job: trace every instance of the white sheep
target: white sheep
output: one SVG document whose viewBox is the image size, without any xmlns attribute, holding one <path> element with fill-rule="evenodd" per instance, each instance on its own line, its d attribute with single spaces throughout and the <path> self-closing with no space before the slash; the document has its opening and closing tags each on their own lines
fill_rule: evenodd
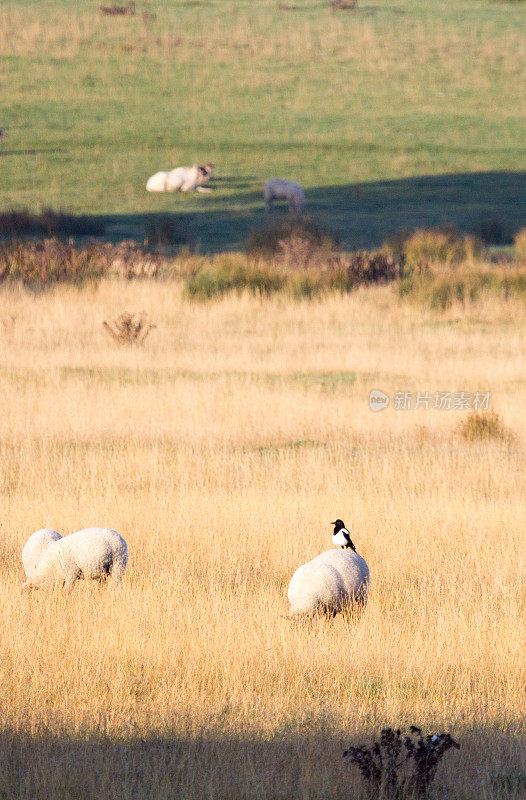
<svg viewBox="0 0 526 800">
<path fill-rule="evenodd" d="M 105 528 L 87 528 L 54 540 L 49 539 L 44 547 L 34 573 L 30 575 L 24 585 L 25 589 L 38 588 L 45 585 L 63 586 L 71 591 L 76 580 L 87 579 L 103 581 L 110 576 L 114 583 L 119 583 L 124 575 L 128 558 L 126 541 L 115 531 Z"/>
<path fill-rule="evenodd" d="M 350 549 L 332 549 L 322 553 L 296 570 L 289 584 L 287 596 L 290 603 L 291 618 L 311 617 L 323 613 L 333 616 L 353 606 L 357 608 L 365 606 L 367 598 L 369 579 L 369 568 L 363 557 Z"/>
<path fill-rule="evenodd" d="M 163 192 L 168 190 L 168 184 L 169 172 L 162 171 L 156 173 L 149 178 L 146 184 L 147 191 L 154 192 Z"/>
<path fill-rule="evenodd" d="M 208 181 L 212 174 L 214 168 L 214 164 L 209 164 L 199 165 L 195 164 L 191 167 L 179 167 L 167 172 L 159 172 L 151 176 L 148 180 L 146 186 L 147 190 L 153 192 L 176 191 L 210 191 L 207 189 L 203 189 L 202 184 Z"/>
<path fill-rule="evenodd" d="M 275 199 L 276 200 L 285 200 L 289 202 L 289 207 L 298 212 L 301 211 L 305 203 L 305 195 L 301 186 L 297 183 L 288 180 L 280 179 L 271 179 L 265 184 L 263 192 L 264 196 L 266 210 L 269 211 Z"/>
<path fill-rule="evenodd" d="M 22 551 L 22 561 L 26 577 L 29 581 L 35 576 L 38 564 L 44 552 L 50 544 L 62 538 L 60 533 L 52 529 L 43 528 L 38 530 L 31 535 L 25 545 Z"/>
</svg>

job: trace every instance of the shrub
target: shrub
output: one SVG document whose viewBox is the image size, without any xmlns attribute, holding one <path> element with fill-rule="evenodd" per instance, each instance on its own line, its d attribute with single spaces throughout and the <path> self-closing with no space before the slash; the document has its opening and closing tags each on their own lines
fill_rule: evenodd
<svg viewBox="0 0 526 800">
<path fill-rule="evenodd" d="M 458 430 L 461 437 L 469 441 L 491 440 L 492 439 L 510 442 L 513 438 L 512 432 L 506 427 L 498 413 L 494 412 L 483 412 L 477 411 L 469 414 L 459 425 Z"/>
<path fill-rule="evenodd" d="M 129 15 L 134 16 L 136 12 L 135 2 L 129 2 L 122 6 L 114 3 L 110 6 L 99 5 L 99 9 L 100 13 L 107 15 Z"/>
<path fill-rule="evenodd" d="M 154 277 L 159 273 L 160 257 L 147 253 L 133 240 L 125 240 L 116 245 L 108 244 L 92 246 L 99 250 L 99 256 L 104 263 L 104 272 L 113 275 L 129 279 L 137 277 Z"/>
<path fill-rule="evenodd" d="M 405 230 L 388 239 L 385 245 L 391 252 L 396 259 L 404 258 L 409 267 L 430 264 L 443 264 L 451 266 L 472 261 L 482 253 L 482 242 L 474 236 L 462 235 L 457 232 L 454 226 L 446 226 L 439 228 L 427 229 Z"/>
<path fill-rule="evenodd" d="M 322 274 L 314 271 L 298 272 L 290 276 L 286 282 L 286 287 L 289 294 L 296 299 L 307 298 L 311 298 L 322 293 L 327 287 L 323 280 Z"/>
<path fill-rule="evenodd" d="M 403 256 L 397 259 L 387 253 L 381 251 L 375 252 L 358 251 L 350 255 L 348 270 L 354 284 L 384 283 L 393 281 L 403 275 L 404 269 L 404 260 Z"/>
<path fill-rule="evenodd" d="M 191 297 L 209 298 L 230 291 L 240 291 L 247 289 L 253 293 L 269 295 L 282 290 L 296 298 L 310 298 L 328 291 L 348 292 L 363 284 L 384 282 L 394 280 L 400 273 L 400 266 L 386 253 L 367 253 L 361 251 L 344 256 L 333 256 L 302 268 L 290 268 L 288 263 L 275 258 L 271 262 L 244 260 L 242 256 L 219 256 L 214 259 L 202 260 L 186 276 L 186 294 Z"/>
<path fill-rule="evenodd" d="M 398 231 L 390 234 L 383 244 L 383 248 L 392 255 L 395 260 L 405 259 L 405 243 L 413 234 L 414 230 L 406 227 Z"/>
<path fill-rule="evenodd" d="M 161 247 L 173 245 L 188 244 L 189 238 L 187 231 L 183 229 L 179 220 L 175 215 L 165 215 L 158 218 L 149 220 L 146 225 L 146 230 L 145 243 L 147 247 L 155 249 Z"/>
<path fill-rule="evenodd" d="M 158 272 L 158 259 L 147 254 L 133 241 L 126 241 L 117 245 L 89 243 L 78 247 L 71 242 L 64 242 L 55 238 L 35 241 L 3 243 L 0 247 L 0 281 L 20 281 L 26 285 L 45 286 L 60 282 L 68 282 L 80 284 L 88 280 L 97 280 L 106 275 L 117 275 L 128 278 L 143 276 L 153 277 Z"/>
<path fill-rule="evenodd" d="M 39 214 L 32 213 L 27 210 L 14 210 L 0 213 L 0 236 L 15 238 L 31 235 L 43 235 L 48 237 L 69 236 L 79 235 L 84 236 L 90 236 L 103 235 L 105 231 L 105 222 L 100 218 L 84 215 L 80 216 L 70 215 L 60 211 L 56 212 L 48 207 Z"/>
<path fill-rule="evenodd" d="M 361 285 L 376 284 L 391 282 L 399 278 L 404 273 L 403 261 L 398 261 L 387 253 L 380 251 L 356 251 L 345 255 L 332 258 L 326 266 L 323 276 L 323 284 L 325 289 L 336 290 L 342 292 L 349 292 Z"/>
<path fill-rule="evenodd" d="M 390 728 L 383 729 L 379 741 L 375 742 L 369 747 L 365 746 L 351 747 L 342 754 L 349 764 L 356 764 L 363 778 L 368 782 L 374 797 L 381 797 L 387 800 L 403 800 L 403 798 L 424 798 L 428 796 L 428 789 L 435 776 L 438 765 L 445 753 L 452 748 L 459 749 L 460 745 L 447 733 L 429 735 L 424 738 L 421 729 L 415 726 L 411 726 L 409 735 L 404 735 L 400 729 L 394 730 Z"/>
<path fill-rule="evenodd" d="M 289 215 L 284 219 L 271 222 L 259 228 L 253 228 L 247 239 L 245 249 L 248 256 L 256 260 L 277 258 L 291 268 L 299 267 L 304 268 L 310 264 L 316 255 L 318 261 L 337 251 L 338 245 L 334 234 L 330 231 L 321 227 L 311 218 L 307 216 L 295 216 Z"/>
<path fill-rule="evenodd" d="M 463 305 L 467 302 L 475 302 L 484 294 L 493 293 L 507 300 L 511 297 L 523 295 L 526 291 L 526 270 L 520 268 L 498 267 L 489 268 L 482 266 L 478 268 L 465 266 L 453 268 L 424 265 L 416 265 L 405 272 L 398 286 L 399 296 L 417 301 L 434 309 L 445 310 L 455 302 Z"/>
<path fill-rule="evenodd" d="M 506 276 L 502 281 L 503 288 L 507 297 L 509 294 L 518 295 L 526 293 L 526 273 L 522 272 L 515 272 Z"/>
<path fill-rule="evenodd" d="M 329 5 L 332 10 L 355 10 L 357 6 L 357 0 L 330 0 Z"/>
<path fill-rule="evenodd" d="M 290 271 L 299 270 L 305 270 L 313 268 L 322 269 L 329 262 L 334 251 L 332 243 L 328 241 L 317 242 L 313 239 L 294 234 L 290 237 L 279 242 L 278 249 L 274 255 L 274 262 L 283 268 Z"/>
<path fill-rule="evenodd" d="M 233 254 L 218 256 L 212 259 L 188 260 L 182 264 L 179 273 L 185 277 L 187 296 L 209 298 L 230 291 L 240 291 L 247 289 L 254 293 L 269 295 L 275 292 L 283 291 L 295 298 L 310 298 L 328 291 L 348 292 L 363 284 L 385 282 L 395 280 L 401 273 L 402 267 L 389 254 L 379 252 L 359 251 L 345 255 L 317 256 L 300 268 L 297 261 L 291 266 L 289 260 L 276 257 L 269 261 L 244 258 Z M 290 245 L 296 244 L 293 238 Z"/>
<path fill-rule="evenodd" d="M 211 298 L 216 295 L 220 295 L 231 290 L 240 290 L 246 287 L 246 281 L 242 269 L 238 266 L 231 264 L 226 264 L 220 267 L 209 266 L 202 269 L 194 275 L 187 278 L 186 285 L 186 293 L 191 297 Z"/>
<path fill-rule="evenodd" d="M 242 256 L 224 255 L 206 261 L 202 261 L 196 270 L 185 278 L 185 293 L 190 297 L 205 299 L 224 294 L 229 291 L 240 291 L 247 289 L 254 294 L 261 294 L 268 295 L 283 288 L 285 281 L 284 275 L 271 265 L 250 264 Z"/>
<path fill-rule="evenodd" d="M 150 331 L 157 326 L 149 320 L 147 312 L 124 312 L 111 322 L 104 321 L 103 326 L 113 339 L 122 344 L 140 344 L 144 342 Z"/>
<path fill-rule="evenodd" d="M 526 227 L 518 231 L 514 238 L 514 243 L 516 256 L 518 260 L 522 261 L 526 261 Z"/>
<path fill-rule="evenodd" d="M 440 280 L 435 285 L 431 287 L 429 295 L 429 303 L 431 308 L 445 310 L 451 306 L 453 294 L 451 284 L 444 280 Z"/>
<path fill-rule="evenodd" d="M 510 232 L 507 226 L 498 219 L 494 217 L 483 218 L 478 227 L 478 234 L 483 243 L 487 245 L 503 245 L 511 243 L 512 239 Z"/>
<path fill-rule="evenodd" d="M 460 236 L 451 228 L 429 230 L 416 230 L 405 243 L 404 252 L 408 264 L 437 263 L 449 265 L 456 265 L 472 259 L 476 255 L 480 253 L 481 247 L 472 236 Z"/>
<path fill-rule="evenodd" d="M 309 217 L 288 216 L 285 220 L 271 222 L 261 228 L 252 230 L 247 240 L 246 249 L 248 258 L 259 264 L 263 261 L 270 262 L 282 277 L 282 284 L 293 297 L 311 297 L 325 291 L 347 292 L 362 284 L 387 282 L 397 279 L 403 272 L 404 257 L 398 258 L 386 251 L 358 251 L 346 254 L 340 253 L 334 233 L 321 227 Z"/>
<path fill-rule="evenodd" d="M 75 248 L 71 244 L 62 242 L 57 239 L 46 239 L 41 241 L 5 245 L 0 248 L 0 280 L 19 280 L 27 285 L 45 285 L 63 281 L 78 283 L 101 277 L 104 272 L 105 265 L 98 256 L 96 247 Z"/>
</svg>

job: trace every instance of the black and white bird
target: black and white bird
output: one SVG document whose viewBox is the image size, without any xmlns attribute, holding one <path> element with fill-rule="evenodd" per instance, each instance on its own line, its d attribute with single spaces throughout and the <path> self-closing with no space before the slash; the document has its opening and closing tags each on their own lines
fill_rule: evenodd
<svg viewBox="0 0 526 800">
<path fill-rule="evenodd" d="M 349 548 L 356 552 L 356 549 L 351 539 L 349 531 L 346 528 L 344 523 L 341 519 L 337 519 L 335 522 L 329 523 L 335 526 L 332 536 L 332 541 L 334 545 L 343 549 L 347 549 Z"/>
</svg>

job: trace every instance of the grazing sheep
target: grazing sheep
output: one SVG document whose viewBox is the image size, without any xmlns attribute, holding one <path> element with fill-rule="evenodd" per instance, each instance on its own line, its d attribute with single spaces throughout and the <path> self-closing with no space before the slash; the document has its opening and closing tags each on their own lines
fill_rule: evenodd
<svg viewBox="0 0 526 800">
<path fill-rule="evenodd" d="M 27 580 L 31 580 L 36 574 L 38 564 L 43 554 L 50 544 L 58 540 L 62 539 L 61 534 L 54 530 L 45 528 L 38 530 L 31 535 L 25 545 L 22 551 L 22 560 Z"/>
<path fill-rule="evenodd" d="M 122 580 L 127 564 L 127 546 L 125 541 L 116 531 L 105 528 L 87 528 L 55 541 L 50 541 L 43 551 L 35 571 L 24 584 L 24 588 L 39 588 L 45 585 L 63 586 L 71 591 L 76 580 L 85 579 L 104 581 L 111 575 L 112 581 L 118 583 Z"/>
<path fill-rule="evenodd" d="M 289 208 L 291 208 L 298 212 L 301 211 L 305 203 L 305 196 L 302 187 L 297 183 L 288 180 L 280 179 L 271 179 L 265 184 L 263 193 L 264 197 L 266 210 L 269 211 L 275 199 L 276 200 L 287 200 L 289 204 Z"/>
<path fill-rule="evenodd" d="M 311 617 L 322 612 L 332 617 L 352 606 L 362 607 L 366 604 L 369 580 L 369 569 L 364 559 L 352 549 L 332 549 L 324 552 L 309 562 L 299 567 L 294 574 L 289 584 L 287 595 L 290 603 L 291 618 Z"/>
<path fill-rule="evenodd" d="M 167 191 L 210 191 L 201 187 L 202 184 L 209 181 L 214 169 L 214 164 L 209 163 L 202 165 L 195 164 L 191 167 L 179 167 L 167 172 L 159 172 L 150 177 L 147 182 L 146 187 L 148 191 L 162 192 Z"/>
</svg>

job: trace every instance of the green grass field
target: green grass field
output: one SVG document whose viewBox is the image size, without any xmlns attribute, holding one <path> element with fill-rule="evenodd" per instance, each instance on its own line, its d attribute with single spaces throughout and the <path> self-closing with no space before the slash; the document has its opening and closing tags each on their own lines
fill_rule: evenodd
<svg viewBox="0 0 526 800">
<path fill-rule="evenodd" d="M 293 10 L 282 9 L 275 1 L 234 2 L 230 0 L 138 1 L 136 16 L 103 16 L 96 2 L 10 0 L 0 8 L 0 78 L 2 90 L 1 126 L 8 127 L 8 137 L 0 143 L 0 209 L 47 206 L 107 217 L 109 238 L 142 237 L 149 214 L 180 212 L 182 226 L 204 251 L 239 248 L 251 227 L 263 221 L 262 183 L 271 176 L 288 177 L 305 185 L 309 211 L 339 232 L 346 247 L 378 244 L 388 232 L 407 226 L 455 222 L 461 229 L 476 230 L 484 218 L 495 217 L 513 229 L 524 223 L 526 212 L 526 135 L 524 89 L 526 82 L 526 9 L 523 4 L 462 0 L 456 3 L 433 0 L 360 0 L 358 11 L 331 11 L 328 2 L 298 0 Z M 147 177 L 157 170 L 204 160 L 217 163 L 213 194 L 151 195 L 144 190 Z"/>
</svg>

